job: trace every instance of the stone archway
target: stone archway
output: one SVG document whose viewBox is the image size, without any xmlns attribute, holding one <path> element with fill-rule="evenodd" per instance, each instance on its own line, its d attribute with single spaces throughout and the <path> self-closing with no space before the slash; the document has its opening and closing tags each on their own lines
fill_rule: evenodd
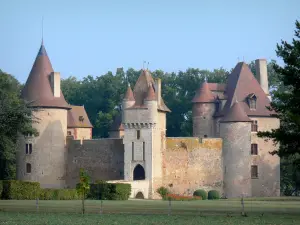
<svg viewBox="0 0 300 225">
<path fill-rule="evenodd" d="M 135 168 L 133 172 L 133 180 L 145 180 L 145 171 L 143 167 L 142 167 L 139 163 Z"/>
<path fill-rule="evenodd" d="M 144 196 L 142 192 L 140 191 L 136 194 L 135 198 L 138 199 L 144 199 Z"/>
</svg>

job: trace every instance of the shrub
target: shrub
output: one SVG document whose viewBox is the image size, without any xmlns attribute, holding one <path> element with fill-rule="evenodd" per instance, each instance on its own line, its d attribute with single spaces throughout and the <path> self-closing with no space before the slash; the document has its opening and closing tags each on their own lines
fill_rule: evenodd
<svg viewBox="0 0 300 225">
<path fill-rule="evenodd" d="M 200 196 L 183 196 L 175 194 L 167 194 L 166 197 L 166 199 L 176 201 L 187 201 L 198 200 L 202 200 L 202 197 Z"/>
<path fill-rule="evenodd" d="M 126 200 L 130 197 L 131 191 L 131 186 L 130 184 L 116 183 L 108 183 L 104 181 L 100 181 L 95 184 L 91 184 L 90 187 L 90 191 L 88 194 L 88 198 L 90 199 L 94 199 L 101 200 L 99 199 L 106 200 Z"/>
<path fill-rule="evenodd" d="M 207 198 L 207 192 L 206 191 L 202 189 L 200 189 L 196 190 L 193 194 L 193 196 L 198 196 L 202 198 L 204 200 L 208 199 Z"/>
<path fill-rule="evenodd" d="M 76 189 L 41 189 L 40 192 L 39 199 L 42 200 L 76 200 L 80 199 L 80 196 L 78 194 Z"/>
<path fill-rule="evenodd" d="M 163 198 L 161 199 L 166 199 L 167 195 L 170 193 L 168 189 L 164 187 L 161 187 L 157 189 L 157 193 L 161 195 L 160 196 Z"/>
<path fill-rule="evenodd" d="M 2 199 L 2 193 L 3 187 L 3 183 L 0 179 L 0 199 Z"/>
<path fill-rule="evenodd" d="M 2 181 L 3 185 L 2 195 L 2 199 L 6 199 L 25 200 L 31 200 L 35 199 L 39 196 L 40 188 L 40 184 L 37 182 L 31 182 L 12 180 L 4 180 L 6 181 Z"/>
<path fill-rule="evenodd" d="M 208 193 L 208 199 L 212 200 L 216 199 L 220 199 L 220 195 L 218 191 L 216 190 L 210 190 Z"/>
</svg>

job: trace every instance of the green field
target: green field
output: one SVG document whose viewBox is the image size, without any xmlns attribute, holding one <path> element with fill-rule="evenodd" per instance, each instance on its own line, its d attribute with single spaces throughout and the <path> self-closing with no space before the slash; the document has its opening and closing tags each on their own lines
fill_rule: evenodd
<svg viewBox="0 0 300 225">
<path fill-rule="evenodd" d="M 170 211 L 168 201 L 142 200 L 114 201 L 103 201 L 103 215 L 100 214 L 101 202 L 94 200 L 86 200 L 86 215 L 81 215 L 81 201 L 39 201 L 39 208 L 36 207 L 36 201 L 8 200 L 0 200 L 0 224 L 47 224 L 51 225 L 58 224 L 152 224 L 234 224 L 300 224 L 300 201 L 294 198 L 274 199 L 249 199 L 245 201 L 245 210 L 247 217 L 241 217 L 241 205 L 240 200 L 191 201 L 175 202 L 171 202 L 171 215 L 167 216 Z"/>
</svg>

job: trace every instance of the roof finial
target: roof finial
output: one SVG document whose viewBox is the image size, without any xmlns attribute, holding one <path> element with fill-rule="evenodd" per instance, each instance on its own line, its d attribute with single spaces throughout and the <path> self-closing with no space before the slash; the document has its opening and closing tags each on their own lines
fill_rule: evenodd
<svg viewBox="0 0 300 225">
<path fill-rule="evenodd" d="M 243 62 L 245 62 L 244 55 L 243 57 Z"/>
<path fill-rule="evenodd" d="M 149 61 L 147 64 L 147 71 L 149 66 Z"/>
<path fill-rule="evenodd" d="M 207 75 L 205 75 L 204 81 L 207 82 Z"/>
<path fill-rule="evenodd" d="M 146 61 L 143 61 L 143 71 L 145 69 L 145 65 Z"/>
<path fill-rule="evenodd" d="M 240 62 L 240 58 L 238 56 L 237 60 L 238 58 L 238 64 Z"/>
<path fill-rule="evenodd" d="M 44 19 L 42 15 L 42 46 L 43 44 L 43 23 Z"/>
</svg>

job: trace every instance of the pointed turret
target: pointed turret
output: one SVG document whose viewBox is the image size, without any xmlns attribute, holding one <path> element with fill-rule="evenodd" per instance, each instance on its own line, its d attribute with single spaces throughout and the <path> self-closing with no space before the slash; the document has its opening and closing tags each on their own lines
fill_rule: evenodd
<svg viewBox="0 0 300 225">
<path fill-rule="evenodd" d="M 226 115 L 219 121 L 223 123 L 228 122 L 252 122 L 247 115 L 243 109 L 238 101 L 237 100 L 226 114 Z"/>
<path fill-rule="evenodd" d="M 194 103 L 204 103 L 213 102 L 215 99 L 213 94 L 209 88 L 209 86 L 206 80 L 205 81 L 199 89 L 197 90 L 195 95 L 192 101 Z"/>
<path fill-rule="evenodd" d="M 129 84 L 128 83 L 128 87 L 124 98 L 125 101 L 135 101 L 133 93 L 131 88 Z"/>
<path fill-rule="evenodd" d="M 69 109 L 71 108 L 67 103 L 60 89 L 60 77 L 59 73 L 54 73 L 52 66 L 43 43 L 42 43 L 28 78 L 24 87 L 21 94 L 22 98 L 28 102 L 31 107 L 36 107 L 59 108 L 64 108 Z"/>
<path fill-rule="evenodd" d="M 146 101 L 155 101 L 156 100 L 156 96 L 152 85 L 150 85 L 148 89 L 147 94 L 145 100 Z"/>
</svg>

